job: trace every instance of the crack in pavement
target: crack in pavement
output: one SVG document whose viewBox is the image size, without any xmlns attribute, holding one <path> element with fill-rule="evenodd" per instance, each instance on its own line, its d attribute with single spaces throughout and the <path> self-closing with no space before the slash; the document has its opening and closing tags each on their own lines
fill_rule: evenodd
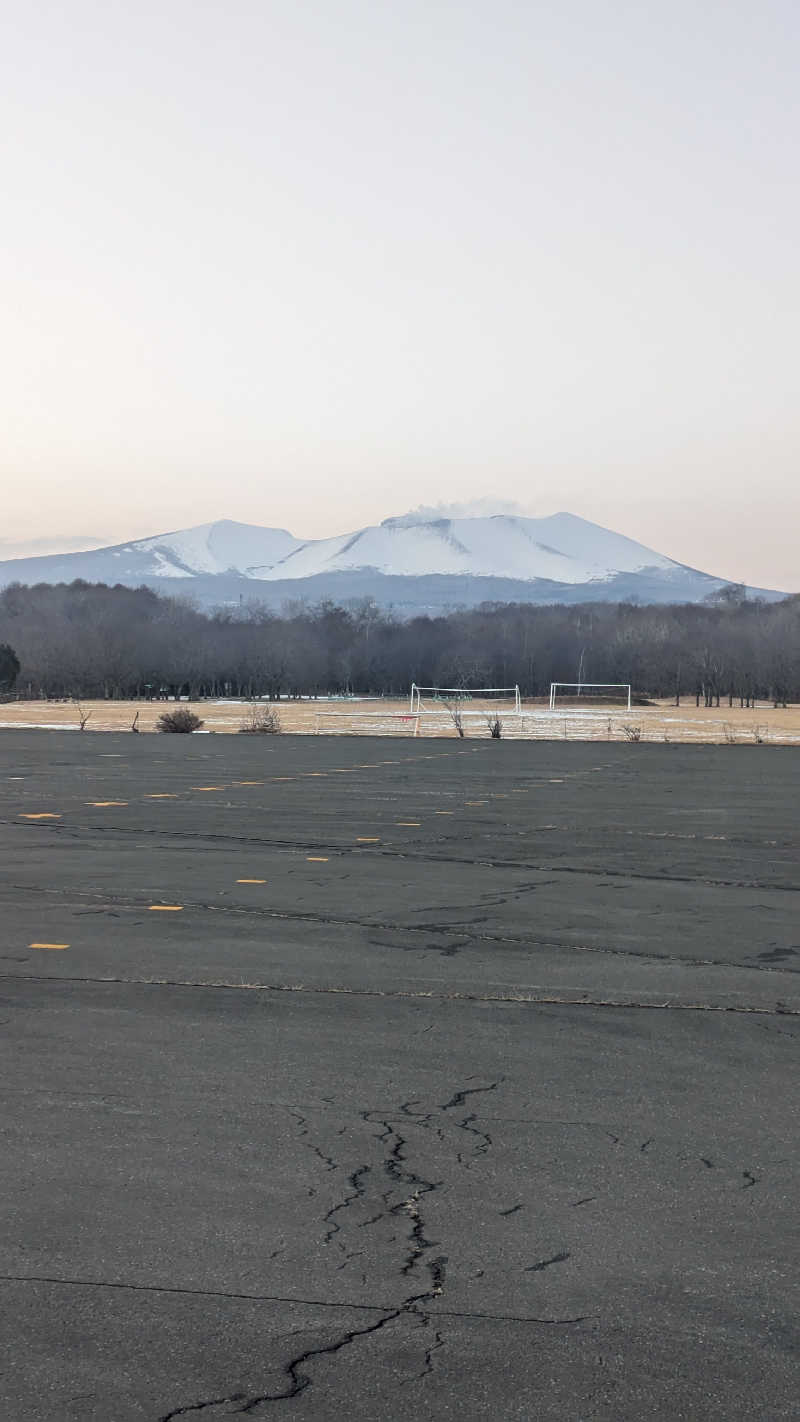
<svg viewBox="0 0 800 1422">
<path fill-rule="evenodd" d="M 314 1384 L 307 1367 L 314 1360 L 335 1355 L 358 1340 L 373 1336 L 401 1318 L 416 1318 L 423 1328 L 430 1325 L 429 1305 L 442 1296 L 445 1287 L 447 1256 L 442 1254 L 430 1257 L 438 1242 L 429 1237 L 422 1209 L 425 1198 L 441 1188 L 443 1181 L 426 1178 L 409 1162 L 408 1139 L 392 1121 L 393 1114 L 370 1108 L 359 1112 L 363 1123 L 381 1127 L 371 1138 L 383 1148 L 382 1168 L 390 1186 L 381 1195 L 385 1208 L 371 1222 L 386 1216 L 406 1218 L 410 1222 L 405 1256 L 399 1270 L 405 1279 L 425 1269 L 428 1275 L 427 1287 L 411 1294 L 364 1327 L 347 1329 L 331 1341 L 297 1353 L 281 1367 L 286 1384 L 282 1389 L 246 1395 L 239 1392 L 204 1402 L 187 1403 L 162 1414 L 158 1422 L 173 1422 L 174 1418 L 214 1406 L 235 1404 L 236 1414 L 246 1415 L 271 1402 L 292 1400 Z M 322 1221 L 328 1225 L 323 1242 L 330 1243 L 344 1226 L 333 1217 L 367 1196 L 366 1179 L 373 1174 L 373 1166 L 367 1162 L 357 1165 L 348 1178 L 352 1190 L 327 1211 Z M 459 1089 L 438 1109 L 442 1112 L 457 1108 L 473 1095 L 497 1090 L 504 1077 L 490 1084 Z M 429 1129 L 434 1112 L 414 1111 L 419 1100 L 412 1098 L 400 1104 L 397 1114 L 424 1129 Z M 424 1361 L 418 1380 L 433 1372 L 433 1353 L 444 1344 L 440 1330 L 425 1350 Z M 469 1125 L 475 1115 L 469 1115 L 456 1127 L 483 1136 L 483 1153 L 489 1149 L 492 1139 Z M 299 1112 L 292 1112 L 306 1134 L 306 1119 Z M 364 1251 L 348 1251 L 342 1243 L 348 1259 Z M 391 1203 L 398 1192 L 402 1198 Z"/>
<path fill-rule="evenodd" d="M 540 1272 L 555 1264 L 568 1260 L 571 1256 L 571 1251 L 561 1251 L 549 1258 L 545 1259 L 525 1268 L 524 1272 Z"/>
<path fill-rule="evenodd" d="M 463 940 L 466 932 L 467 942 L 500 944 L 523 949 L 533 948 L 561 953 L 595 954 L 688 967 L 721 967 L 749 973 L 770 973 L 800 975 L 800 969 L 787 966 L 785 960 L 754 963 L 715 958 L 677 957 L 651 950 L 621 947 L 609 944 L 571 943 L 528 934 L 524 937 L 506 933 L 494 933 L 473 930 L 473 921 L 468 924 L 401 923 L 278 909 L 184 899 L 183 910 L 213 913 L 246 918 L 263 918 L 290 923 L 309 923 L 323 927 L 360 928 L 366 931 L 420 936 L 434 933 Z M 92 900 L 142 912 L 150 906 L 151 895 L 137 897 L 87 890 L 63 889 L 13 884 L 5 888 L 29 896 L 58 897 L 72 904 Z"/>
<path fill-rule="evenodd" d="M 599 868 L 515 859 L 465 856 L 432 852 L 437 844 L 445 842 L 440 835 L 418 853 L 408 846 L 396 849 L 386 846 L 357 846 L 319 841 L 267 839 L 258 836 L 211 834 L 207 832 L 169 831 L 143 826 L 127 830 L 100 825 L 81 826 L 49 823 L 36 827 L 35 833 L 57 835 L 78 841 L 101 830 L 107 843 L 113 839 L 128 840 L 136 836 L 159 836 L 168 842 L 158 845 L 160 849 L 182 848 L 169 843 L 169 839 L 204 840 L 213 848 L 218 841 L 240 844 L 250 844 L 284 853 L 290 853 L 318 849 L 337 856 L 397 859 L 408 862 L 421 862 L 558 874 L 585 875 L 592 878 L 628 878 L 656 883 L 681 883 L 716 887 L 776 890 L 800 893 L 800 885 L 795 882 L 729 879 L 688 874 L 650 873 L 633 869 Z M 17 821 L 0 818 L 0 826 L 23 830 L 32 828 Z M 542 828 L 551 826 L 533 826 L 530 833 Z"/>
</svg>

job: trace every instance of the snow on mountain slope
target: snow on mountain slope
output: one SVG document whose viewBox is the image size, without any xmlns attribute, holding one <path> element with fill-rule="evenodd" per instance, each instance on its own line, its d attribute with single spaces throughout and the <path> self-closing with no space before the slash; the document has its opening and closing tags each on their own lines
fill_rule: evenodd
<svg viewBox="0 0 800 1422">
<path fill-rule="evenodd" d="M 270 566 L 287 555 L 300 542 L 285 530 L 258 527 L 227 520 L 222 520 L 188 529 L 137 541 L 119 549 L 122 555 L 136 550 L 151 553 L 157 565 L 153 571 L 158 576 L 184 578 L 204 574 L 218 574 L 234 571 L 246 574 L 252 565 Z"/>
<path fill-rule="evenodd" d="M 394 576 L 420 576 L 442 574 L 533 579 L 575 584 L 647 568 L 667 571 L 681 566 L 633 541 L 566 513 L 538 519 L 504 515 L 474 518 L 421 518 L 413 514 L 391 519 L 353 534 L 298 545 L 272 567 L 250 568 L 250 575 L 264 580 L 297 579 L 328 573 L 368 569 Z"/>
</svg>

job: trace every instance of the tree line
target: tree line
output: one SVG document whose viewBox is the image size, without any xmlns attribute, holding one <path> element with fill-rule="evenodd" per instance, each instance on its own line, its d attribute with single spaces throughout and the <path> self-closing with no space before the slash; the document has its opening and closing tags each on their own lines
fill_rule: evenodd
<svg viewBox="0 0 800 1422">
<path fill-rule="evenodd" d="M 0 593 L 0 641 L 7 655 L 0 659 L 0 691 L 33 697 L 134 698 L 187 695 L 192 698 L 320 695 L 358 693 L 405 697 L 412 683 L 470 688 L 519 684 L 524 698 L 547 696 L 551 681 L 630 682 L 637 693 L 655 697 L 691 698 L 705 705 L 800 702 L 800 595 L 773 604 L 746 598 L 738 588 L 725 589 L 713 603 L 666 606 L 594 603 L 571 605 L 485 604 L 477 608 L 403 618 L 367 599 L 351 605 L 293 603 L 276 613 L 256 603 L 207 612 L 182 599 L 161 596 L 146 587 L 136 589 L 77 581 L 70 584 L 11 585 Z"/>
</svg>

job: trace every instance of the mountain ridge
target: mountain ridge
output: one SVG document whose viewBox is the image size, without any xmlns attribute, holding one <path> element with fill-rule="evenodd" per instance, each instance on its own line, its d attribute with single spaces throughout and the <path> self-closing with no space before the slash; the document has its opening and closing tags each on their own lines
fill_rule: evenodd
<svg viewBox="0 0 800 1422">
<path fill-rule="evenodd" d="M 619 600 L 697 602 L 729 582 L 680 563 L 625 536 L 565 511 L 536 519 L 513 513 L 452 517 L 419 511 L 384 519 L 381 523 L 325 539 L 301 540 L 287 530 L 224 519 L 96 549 L 0 561 L 0 587 L 12 582 L 106 582 L 152 586 L 160 591 L 191 593 L 204 603 L 252 600 L 275 604 L 277 600 L 321 595 L 336 597 L 370 596 L 411 611 L 443 606 L 442 600 L 469 606 L 485 600 L 540 602 Z M 785 594 L 757 588 L 757 594 L 776 600 Z"/>
</svg>

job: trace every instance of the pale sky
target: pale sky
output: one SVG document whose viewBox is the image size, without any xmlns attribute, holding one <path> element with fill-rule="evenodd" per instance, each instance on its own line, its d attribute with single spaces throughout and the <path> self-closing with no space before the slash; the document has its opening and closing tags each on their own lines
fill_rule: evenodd
<svg viewBox="0 0 800 1422">
<path fill-rule="evenodd" d="M 429 503 L 495 498 L 541 515 L 568 509 L 710 573 L 800 591 L 800 406 L 798 402 L 800 11 L 795 0 L 483 0 L 157 0 L 19 0 L 5 9 L 0 66 L 0 307 L 0 550 L 117 541 L 226 517 L 324 537 Z"/>
</svg>

